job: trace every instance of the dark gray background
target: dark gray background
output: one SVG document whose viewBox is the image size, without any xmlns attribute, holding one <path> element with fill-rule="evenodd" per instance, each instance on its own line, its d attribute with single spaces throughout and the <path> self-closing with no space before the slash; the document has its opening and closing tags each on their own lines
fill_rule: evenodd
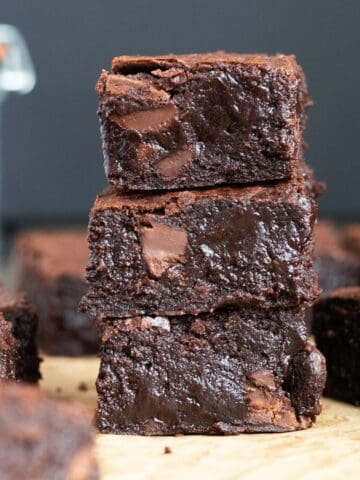
<svg viewBox="0 0 360 480">
<path fill-rule="evenodd" d="M 359 202 L 360 159 L 359 154 L 360 126 L 359 107 L 360 93 L 360 63 L 359 48 L 360 2 L 356 0 L 191 0 L 122 0 L 64 0 L 60 2 L 40 0 L 1 0 L 0 21 L 18 26 L 28 42 L 38 74 L 38 83 L 33 93 L 25 97 L 11 96 L 6 102 L 4 124 L 4 192 L 5 218 L 9 223 L 48 220 L 80 220 L 85 218 L 95 196 L 105 184 L 96 113 L 97 99 L 93 88 L 101 67 L 108 67 L 113 56 L 123 54 L 205 51 L 220 49 L 244 52 L 295 53 L 306 71 L 310 92 L 316 104 L 311 111 L 308 129 L 309 151 L 306 158 L 315 167 L 319 178 L 328 182 L 328 192 L 321 202 L 321 214 L 356 219 L 360 213 Z"/>
</svg>

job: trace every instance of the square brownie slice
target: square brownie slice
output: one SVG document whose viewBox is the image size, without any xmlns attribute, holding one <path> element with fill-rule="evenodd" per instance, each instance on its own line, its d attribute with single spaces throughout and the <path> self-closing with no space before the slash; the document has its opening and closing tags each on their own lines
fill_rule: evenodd
<svg viewBox="0 0 360 480">
<path fill-rule="evenodd" d="M 114 58 L 111 73 L 103 71 L 97 85 L 102 138 L 106 172 L 109 180 L 115 187 L 129 190 L 184 189 L 228 183 L 248 183 L 288 178 L 294 173 L 302 156 L 303 138 L 307 107 L 310 103 L 303 72 L 293 55 L 244 55 L 221 52 L 204 54 L 182 55 L 169 55 L 153 57 L 133 57 L 125 56 Z"/>
<path fill-rule="evenodd" d="M 86 290 L 85 271 L 88 253 L 86 237 L 86 233 L 81 231 L 34 231 L 20 234 L 16 241 L 16 256 L 19 287 L 26 291 L 32 301 L 36 304 L 39 314 L 39 340 L 41 348 L 47 353 L 58 355 L 77 355 L 98 353 L 98 339 L 93 320 L 87 316 L 78 312 L 78 302 Z"/>
<path fill-rule="evenodd" d="M 360 287 L 349 287 L 335 290 L 327 297 L 320 300 L 314 307 L 314 314 L 313 329 L 317 344 L 326 357 L 328 376 L 325 390 L 325 394 L 336 399 L 346 401 L 360 406 Z"/>
<path fill-rule="evenodd" d="M 40 358 L 39 360 L 36 342 L 36 336 L 38 321 L 37 314 L 35 308 L 27 299 L 23 293 L 10 290 L 0 284 L 0 379 L 22 380 L 28 382 L 37 382 L 40 377 L 39 368 Z"/>
<path fill-rule="evenodd" d="M 29 479 L 45 480 L 50 479 L 87 480 L 97 480 L 99 476 L 94 451 L 94 434 L 91 424 L 91 415 L 82 406 L 50 398 L 36 388 L 12 383 L 1 383 L 0 388 L 0 478 L 4 480 Z"/>
<path fill-rule="evenodd" d="M 313 267 L 313 226 L 316 210 L 309 178 L 304 170 L 297 177 L 277 184 L 246 187 L 224 187 L 216 189 L 170 192 L 159 195 L 139 194 L 121 195 L 111 190 L 98 197 L 92 210 L 89 225 L 89 241 L 90 255 L 87 270 L 88 292 L 81 301 L 81 309 L 92 316 L 125 317 L 140 315 L 167 315 L 196 314 L 226 307 L 234 308 L 245 303 L 255 303 L 278 308 L 313 302 L 318 296 L 317 279 Z"/>
<path fill-rule="evenodd" d="M 175 316 L 171 317 L 147 316 L 98 322 L 102 335 L 101 364 L 97 381 L 98 400 L 97 425 L 101 432 L 121 434 L 165 435 L 180 433 L 195 434 L 236 434 L 244 432 L 282 432 L 308 428 L 321 410 L 319 401 L 325 380 L 325 360 L 319 352 L 305 342 L 307 335 L 303 308 L 284 310 L 266 310 L 252 306 L 235 311 L 226 311 L 196 316 Z"/>
</svg>

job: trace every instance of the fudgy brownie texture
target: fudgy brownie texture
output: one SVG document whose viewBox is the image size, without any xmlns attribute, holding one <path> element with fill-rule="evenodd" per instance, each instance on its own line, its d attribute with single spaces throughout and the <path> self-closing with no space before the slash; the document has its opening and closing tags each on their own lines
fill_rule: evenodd
<svg viewBox="0 0 360 480">
<path fill-rule="evenodd" d="M 303 73 L 294 56 L 245 55 L 218 52 L 206 54 L 182 55 L 168 55 L 156 57 L 118 57 L 113 60 L 111 73 L 103 71 L 97 85 L 100 102 L 98 113 L 100 117 L 106 173 L 110 182 L 116 187 L 131 190 L 180 189 L 229 183 L 243 183 L 285 179 L 293 174 L 302 156 L 303 138 L 307 107 L 310 103 Z"/>
<path fill-rule="evenodd" d="M 337 229 L 332 222 L 324 220 L 315 225 L 314 233 L 315 235 L 315 266 L 319 279 L 319 284 L 323 294 L 325 295 L 340 287 L 355 286 L 360 284 L 360 258 L 348 249 L 346 248 L 344 240 L 344 235 L 342 231 Z"/>
<path fill-rule="evenodd" d="M 360 405 L 360 287 L 349 287 L 336 290 L 327 297 L 320 300 L 314 307 L 314 315 L 313 330 L 317 344 L 326 357 L 328 373 L 325 394 L 334 398 Z"/>
<path fill-rule="evenodd" d="M 214 189 L 164 193 L 160 195 L 138 194 L 121 195 L 111 191 L 98 197 L 92 210 L 89 226 L 89 239 L 90 255 L 87 270 L 89 289 L 81 302 L 81 309 L 94 316 L 121 317 L 152 314 L 169 315 L 194 314 L 251 303 L 272 306 L 276 308 L 314 302 L 318 295 L 317 280 L 313 267 L 313 241 L 312 234 L 315 215 L 315 205 L 308 176 L 303 172 L 296 178 L 276 184 L 246 187 L 223 187 Z"/>
<path fill-rule="evenodd" d="M 93 320 L 89 317 L 78 312 L 78 302 L 86 290 L 85 271 L 88 252 L 85 232 L 77 231 L 36 231 L 20 234 L 16 240 L 16 253 L 18 268 L 18 282 L 21 288 L 25 290 L 38 309 L 40 322 L 39 327 L 39 340 L 41 348 L 49 354 L 62 355 L 79 355 L 96 353 L 98 349 L 98 338 Z"/>
<path fill-rule="evenodd" d="M 101 432 L 124 434 L 164 435 L 180 433 L 197 434 L 236 434 L 244 432 L 283 432 L 309 427 L 321 410 L 319 402 L 326 375 L 324 358 L 315 348 L 306 344 L 307 333 L 303 308 L 284 310 L 264 310 L 253 305 L 236 311 L 226 311 L 194 316 L 153 317 L 147 316 L 98 322 L 102 335 L 101 364 L 97 382 L 98 400 L 97 425 Z"/>
<path fill-rule="evenodd" d="M 39 390 L 32 387 L 9 383 L 2 383 L 0 387 L 0 479 L 5 480 L 21 480 L 25 479 L 48 480 L 97 480 L 99 477 L 93 449 L 94 439 L 90 415 L 83 407 L 49 398 Z"/>
<path fill-rule="evenodd" d="M 22 380 L 28 382 L 37 382 L 40 377 L 39 368 L 40 358 L 39 360 L 36 342 L 36 335 L 38 320 L 37 314 L 34 306 L 27 300 L 26 296 L 22 293 L 10 290 L 0 285 L 0 379 Z"/>
</svg>

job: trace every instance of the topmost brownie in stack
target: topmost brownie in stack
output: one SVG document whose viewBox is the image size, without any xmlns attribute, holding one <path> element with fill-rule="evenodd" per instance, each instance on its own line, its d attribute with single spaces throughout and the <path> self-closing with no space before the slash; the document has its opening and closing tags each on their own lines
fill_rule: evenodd
<svg viewBox="0 0 360 480">
<path fill-rule="evenodd" d="M 307 342 L 305 310 L 318 296 L 317 280 L 313 266 L 313 228 L 316 215 L 315 195 L 319 192 L 312 173 L 303 161 L 303 133 L 309 99 L 303 74 L 293 56 L 238 55 L 219 53 L 154 57 L 118 57 L 113 60 L 111 73 L 103 72 L 97 85 L 106 172 L 111 186 L 98 197 L 90 215 L 89 232 L 88 292 L 81 301 L 81 308 L 96 319 L 101 338 L 101 364 L 97 382 L 98 398 L 97 425 L 102 432 L 140 434 L 275 432 L 295 430 L 309 427 L 321 410 L 319 400 L 326 376 L 324 357 Z"/>
<path fill-rule="evenodd" d="M 218 52 L 209 54 L 173 55 L 154 57 L 118 57 L 113 60 L 111 73 L 103 71 L 97 86 L 100 99 L 99 113 L 101 124 L 106 174 L 112 186 L 129 190 L 167 190 L 211 186 L 227 183 L 250 183 L 284 179 L 293 175 L 302 156 L 306 109 L 310 102 L 303 73 L 293 56 L 242 55 Z"/>
</svg>

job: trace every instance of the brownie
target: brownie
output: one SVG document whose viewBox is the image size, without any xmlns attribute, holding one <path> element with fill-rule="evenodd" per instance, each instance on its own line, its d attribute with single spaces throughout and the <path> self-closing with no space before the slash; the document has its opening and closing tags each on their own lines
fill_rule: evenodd
<svg viewBox="0 0 360 480">
<path fill-rule="evenodd" d="M 344 229 L 343 234 L 343 243 L 346 248 L 357 256 L 360 263 L 360 224 L 350 224 Z"/>
<path fill-rule="evenodd" d="M 123 434 L 164 435 L 180 433 L 195 434 L 235 434 L 245 432 L 280 432 L 302 429 L 310 426 L 321 410 L 319 401 L 326 377 L 324 358 L 317 350 L 306 343 L 307 333 L 303 308 L 272 310 L 261 309 L 254 305 L 234 311 L 225 311 L 208 314 L 165 317 L 155 316 L 134 317 L 126 319 L 110 319 L 99 321 L 99 328 L 102 334 L 101 364 L 97 381 L 98 400 L 97 425 L 101 432 Z"/>
<path fill-rule="evenodd" d="M 284 179 L 292 176 L 302 156 L 303 136 L 307 108 L 310 102 L 303 72 L 293 55 L 243 55 L 234 53 L 216 52 L 207 54 L 169 55 L 154 57 L 125 56 L 114 58 L 111 73 L 103 71 L 98 82 L 99 110 L 106 172 L 109 182 L 118 188 L 130 190 L 184 189 L 228 183 L 245 183 Z"/>
<path fill-rule="evenodd" d="M 33 387 L 9 383 L 0 385 L 0 479 L 5 480 L 34 479 L 39 480 L 97 480 L 99 477 L 93 449 L 94 443 L 94 437 L 89 413 L 81 406 L 52 399 Z"/>
<path fill-rule="evenodd" d="M 305 172 L 292 179 L 272 185 L 259 185 L 247 187 L 224 187 L 213 189 L 163 193 L 159 195 L 139 194 L 120 194 L 111 190 L 98 197 L 91 213 L 89 227 L 89 239 L 90 255 L 87 270 L 88 292 L 81 301 L 80 308 L 93 316 L 128 317 L 139 315 L 165 315 L 196 314 L 255 302 L 259 305 L 286 307 L 313 302 L 318 293 L 317 280 L 313 267 L 313 244 L 312 233 L 315 214 L 315 205 Z"/>
<path fill-rule="evenodd" d="M 98 352 L 98 340 L 93 320 L 87 316 L 78 312 L 78 304 L 81 297 L 86 292 L 85 270 L 88 252 L 85 232 L 77 231 L 34 231 L 18 235 L 16 243 L 16 250 L 18 269 L 18 282 L 21 288 L 25 290 L 38 309 L 40 322 L 39 327 L 39 340 L 41 348 L 47 353 L 58 355 L 73 355 L 92 354 Z"/>
<path fill-rule="evenodd" d="M 360 405 L 360 371 L 359 367 L 360 353 L 360 287 L 349 287 L 335 290 L 329 296 L 322 299 L 314 306 L 314 316 L 313 329 L 317 344 L 326 357 L 328 373 L 328 377 L 325 389 L 325 394 L 336 399 Z"/>
<path fill-rule="evenodd" d="M 38 354 L 36 343 L 36 335 L 38 319 L 35 307 L 31 304 L 23 293 L 8 289 L 0 284 L 0 379 L 19 380 L 36 383 L 40 377 L 39 368 L 40 361 Z"/>
<path fill-rule="evenodd" d="M 360 258 L 348 249 L 344 245 L 342 232 L 338 230 L 332 222 L 324 220 L 315 225 L 315 267 L 318 274 L 320 287 L 325 295 L 340 287 L 355 286 L 360 284 Z"/>
</svg>

